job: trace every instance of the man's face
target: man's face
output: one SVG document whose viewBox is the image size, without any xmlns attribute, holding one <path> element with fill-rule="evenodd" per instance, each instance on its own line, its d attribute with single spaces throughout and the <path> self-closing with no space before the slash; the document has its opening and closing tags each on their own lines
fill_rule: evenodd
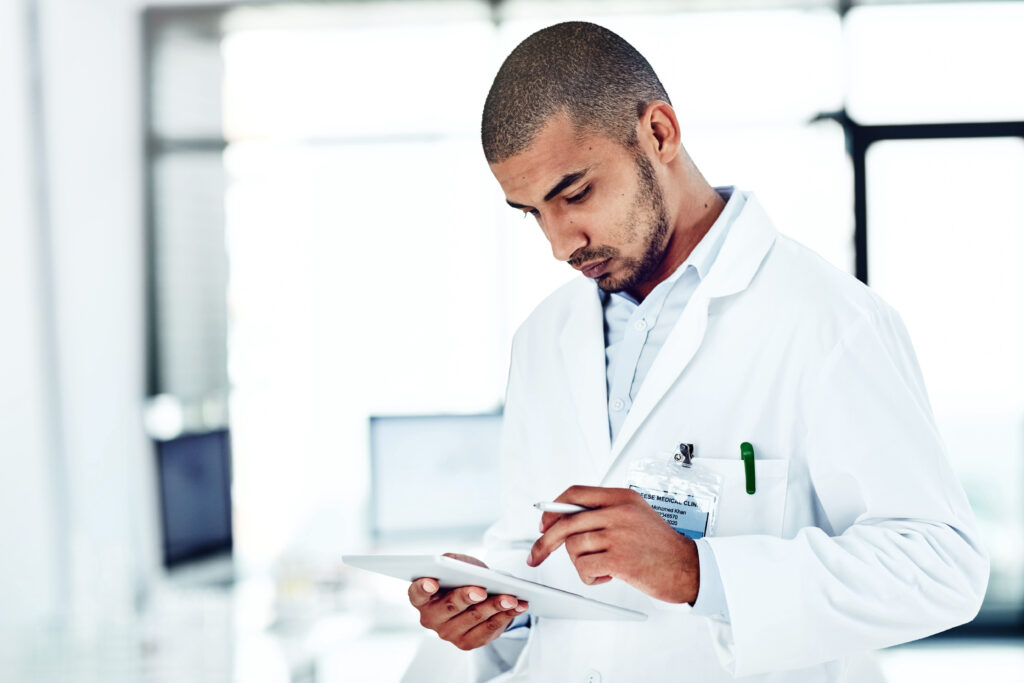
<svg viewBox="0 0 1024 683">
<path fill-rule="evenodd" d="M 650 162 L 639 149 L 629 150 L 610 138 L 598 135 L 580 136 L 566 116 L 552 118 L 526 151 L 490 167 L 512 207 L 534 215 L 551 245 L 555 258 L 565 261 L 596 281 L 603 290 L 611 292 L 630 291 L 652 279 L 664 257 L 669 235 L 669 217 L 659 183 Z"/>
</svg>

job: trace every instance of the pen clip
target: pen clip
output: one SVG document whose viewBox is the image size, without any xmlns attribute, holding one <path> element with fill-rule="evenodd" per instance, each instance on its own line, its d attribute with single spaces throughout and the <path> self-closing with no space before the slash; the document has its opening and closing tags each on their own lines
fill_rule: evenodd
<svg viewBox="0 0 1024 683">
<path fill-rule="evenodd" d="M 743 442 L 740 447 L 742 460 L 744 464 L 746 493 L 752 495 L 756 492 L 755 467 L 755 459 L 753 447 L 749 442 Z"/>
</svg>

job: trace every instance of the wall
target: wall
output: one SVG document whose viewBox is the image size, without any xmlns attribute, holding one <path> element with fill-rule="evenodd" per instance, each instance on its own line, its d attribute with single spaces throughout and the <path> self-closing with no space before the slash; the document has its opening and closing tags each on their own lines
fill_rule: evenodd
<svg viewBox="0 0 1024 683">
<path fill-rule="evenodd" d="M 149 454 L 140 423 L 144 381 L 142 172 L 139 19 L 134 3 L 127 0 L 40 0 L 51 216 L 57 350 L 67 476 L 70 483 L 68 500 L 71 589 L 74 618 L 87 623 L 100 616 L 118 618 L 129 606 L 145 572 L 144 538 L 150 535 L 146 466 Z"/>
<path fill-rule="evenodd" d="M 144 381 L 143 165 L 141 90 L 142 75 L 141 14 L 143 0 L 23 0 L 0 3 L 0 230 L 0 482 L 0 625 L 24 625 L 66 616 L 82 626 L 129 617 L 157 569 L 156 511 L 150 448 L 141 427 Z M 30 73 L 32 45 L 30 9 L 38 10 L 42 115 L 34 111 Z M 36 198 L 40 188 L 49 196 L 40 212 Z M 35 125 L 43 135 L 40 149 L 34 144 Z M 40 167 L 37 149 L 45 150 Z"/>
<path fill-rule="evenodd" d="M 59 597 L 57 510 L 52 492 L 54 477 L 52 416 L 45 350 L 40 232 L 37 213 L 32 120 L 30 102 L 28 19 L 27 6 L 21 2 L 0 3 L 0 103 L 0 203 L 0 553 L 3 557 L 0 566 L 0 627 L 50 619 L 57 613 Z"/>
</svg>

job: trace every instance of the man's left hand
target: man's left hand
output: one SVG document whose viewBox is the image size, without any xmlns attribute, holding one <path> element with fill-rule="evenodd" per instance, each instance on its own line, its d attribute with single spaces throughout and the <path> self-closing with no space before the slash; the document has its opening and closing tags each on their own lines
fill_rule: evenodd
<svg viewBox="0 0 1024 683">
<path fill-rule="evenodd" d="M 533 545 L 527 564 L 536 567 L 564 542 L 568 554 L 582 581 L 589 585 L 598 585 L 617 577 L 656 599 L 672 603 L 695 602 L 699 587 L 699 567 L 696 543 L 671 528 L 639 494 L 629 489 L 580 486 L 572 486 L 556 498 L 555 502 L 571 503 L 594 509 L 572 514 L 544 513 L 541 519 L 541 536 Z"/>
</svg>

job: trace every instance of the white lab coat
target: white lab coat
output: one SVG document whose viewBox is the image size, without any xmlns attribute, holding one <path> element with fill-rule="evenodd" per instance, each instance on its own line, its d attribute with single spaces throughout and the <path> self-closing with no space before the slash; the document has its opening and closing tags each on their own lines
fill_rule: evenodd
<svg viewBox="0 0 1024 683">
<path fill-rule="evenodd" d="M 716 263 L 697 289 L 653 364 L 614 443 L 609 443 L 602 311 L 592 281 L 575 279 L 545 300 L 518 331 L 513 344 L 502 448 L 503 516 L 487 535 L 489 563 L 519 575 L 649 613 L 646 623 L 536 619 L 524 648 L 506 639 L 475 652 L 479 680 L 506 669 L 500 680 L 629 682 L 636 681 L 721 681 L 748 675 L 752 681 L 843 681 L 862 653 L 936 633 L 974 618 L 987 585 L 988 565 L 965 494 L 949 467 L 911 344 L 898 315 L 868 288 L 776 231 L 753 195 L 730 230 Z M 572 484 L 625 487 L 629 462 L 635 457 L 671 453 L 680 442 L 694 443 L 696 456 L 725 476 L 717 533 L 709 540 L 719 567 L 730 614 L 729 623 L 694 615 L 690 607 L 655 601 L 618 580 L 594 588 L 582 584 L 562 547 L 534 571 L 525 565 L 529 539 L 537 538 L 536 500 L 550 500 Z M 757 493 L 746 495 L 739 446 L 745 440 L 755 447 Z"/>
</svg>

